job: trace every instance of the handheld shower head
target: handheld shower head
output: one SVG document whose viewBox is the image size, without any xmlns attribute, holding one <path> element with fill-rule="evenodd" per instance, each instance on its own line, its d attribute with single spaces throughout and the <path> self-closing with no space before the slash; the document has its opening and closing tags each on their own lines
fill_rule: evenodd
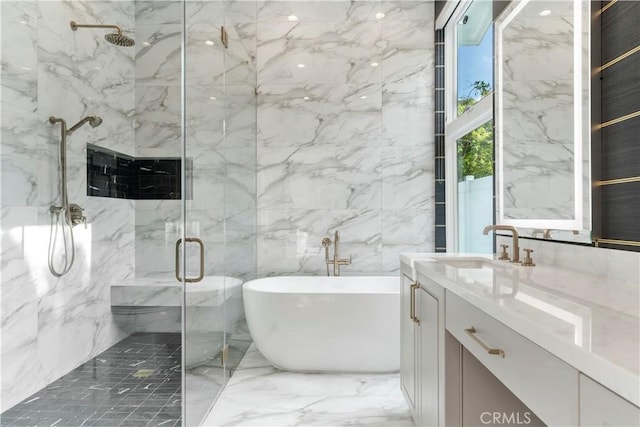
<svg viewBox="0 0 640 427">
<path fill-rule="evenodd" d="M 94 115 L 92 115 L 84 118 L 67 130 L 66 134 L 69 135 L 81 127 L 86 123 L 90 123 L 89 124 L 92 128 L 96 128 L 102 124 L 102 118 L 98 116 Z"/>
</svg>

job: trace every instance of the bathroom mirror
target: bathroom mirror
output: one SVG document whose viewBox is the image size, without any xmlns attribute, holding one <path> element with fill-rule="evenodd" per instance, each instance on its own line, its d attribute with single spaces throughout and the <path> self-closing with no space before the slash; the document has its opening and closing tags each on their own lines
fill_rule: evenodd
<svg viewBox="0 0 640 427">
<path fill-rule="evenodd" d="M 566 1 L 522 0 L 510 4 L 496 21 L 495 112 L 497 223 L 521 227 L 523 236 L 590 242 L 591 216 L 590 131 L 590 2 L 579 0 Z"/>
</svg>

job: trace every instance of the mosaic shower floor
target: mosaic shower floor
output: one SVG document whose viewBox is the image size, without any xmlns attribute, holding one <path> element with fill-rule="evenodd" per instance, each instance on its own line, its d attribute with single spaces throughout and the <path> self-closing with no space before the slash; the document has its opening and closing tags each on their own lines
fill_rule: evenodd
<svg viewBox="0 0 640 427">
<path fill-rule="evenodd" d="M 138 333 L 130 336 L 0 415 L 0 426 L 55 426 L 59 427 L 102 426 L 112 427 L 121 426 L 179 426 L 181 422 L 181 335 L 177 333 Z"/>
</svg>

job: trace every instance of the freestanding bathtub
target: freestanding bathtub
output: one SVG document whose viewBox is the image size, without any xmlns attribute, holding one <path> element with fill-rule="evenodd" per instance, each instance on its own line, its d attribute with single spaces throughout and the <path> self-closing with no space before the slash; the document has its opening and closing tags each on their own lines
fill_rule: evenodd
<svg viewBox="0 0 640 427">
<path fill-rule="evenodd" d="M 243 291 L 246 319 L 253 339 L 259 350 L 270 363 L 283 370 L 309 372 L 389 372 L 398 371 L 400 366 L 400 283 L 398 277 L 358 277 L 285 276 L 258 279 L 246 282 L 243 286 Z"/>
</svg>

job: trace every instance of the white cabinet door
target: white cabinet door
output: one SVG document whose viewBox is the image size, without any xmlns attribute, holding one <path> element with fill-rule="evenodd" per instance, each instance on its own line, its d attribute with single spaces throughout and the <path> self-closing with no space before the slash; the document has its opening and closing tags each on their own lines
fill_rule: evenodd
<svg viewBox="0 0 640 427">
<path fill-rule="evenodd" d="M 415 307 L 411 307 L 412 303 L 415 304 L 411 285 L 415 283 L 408 275 L 402 273 L 401 284 L 401 370 L 401 387 L 413 418 L 417 421 L 417 383 L 416 379 L 418 358 L 416 353 L 417 349 L 416 345 L 418 332 L 417 325 L 411 318 L 411 314 Z"/>
<path fill-rule="evenodd" d="M 580 374 L 580 426 L 614 426 L 618 427 L 629 426 L 640 427 L 640 409 L 634 405 L 583 374 Z"/>
<path fill-rule="evenodd" d="M 439 323 L 438 300 L 431 295 L 426 290 L 422 289 L 419 293 L 419 311 L 420 328 L 419 340 L 420 344 L 419 393 L 419 413 L 418 422 L 420 426 L 439 426 Z"/>
</svg>

